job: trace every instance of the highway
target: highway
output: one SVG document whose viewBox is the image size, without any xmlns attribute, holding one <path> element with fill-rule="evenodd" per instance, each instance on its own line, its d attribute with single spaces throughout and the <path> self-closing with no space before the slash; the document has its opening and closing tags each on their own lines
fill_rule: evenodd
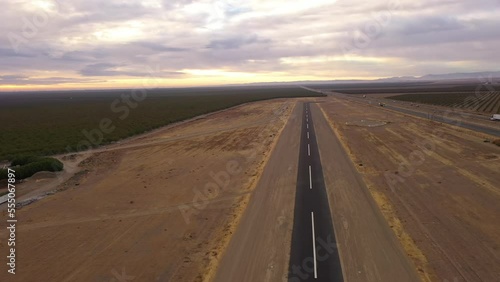
<svg viewBox="0 0 500 282">
<path fill-rule="evenodd" d="M 392 105 L 387 105 L 384 106 L 388 109 L 394 110 L 403 113 L 423 118 L 427 118 L 436 121 L 452 125 L 457 126 L 471 130 L 496 136 L 500 136 L 500 129 L 496 129 L 491 127 L 482 126 L 478 124 L 462 121 L 457 119 L 452 116 L 448 117 L 444 115 L 437 113 L 432 114 L 426 113 L 405 108 Z M 455 116 L 457 115 L 455 112 Z"/>
<path fill-rule="evenodd" d="M 486 117 L 479 118 L 475 115 L 459 110 L 453 108 L 430 111 L 431 106 L 423 104 L 422 103 L 418 109 L 412 109 L 402 106 L 403 105 L 389 104 L 387 99 L 373 98 L 363 98 L 352 95 L 336 92 L 331 92 L 330 95 L 339 96 L 339 95 L 349 100 L 361 103 L 366 103 L 374 106 L 380 103 L 384 103 L 384 108 L 406 114 L 447 124 L 495 136 L 500 136 L 500 128 L 497 122 L 493 122 L 488 126 L 473 122 L 475 120 L 487 121 Z"/>
<path fill-rule="evenodd" d="M 337 248 L 337 243 L 330 212 L 330 207 L 326 190 L 318 147 L 312 117 L 309 111 L 309 103 L 304 103 L 302 125 L 297 181 L 295 203 L 295 210 L 290 259 L 288 281 L 343 281 L 341 265 Z"/>
</svg>

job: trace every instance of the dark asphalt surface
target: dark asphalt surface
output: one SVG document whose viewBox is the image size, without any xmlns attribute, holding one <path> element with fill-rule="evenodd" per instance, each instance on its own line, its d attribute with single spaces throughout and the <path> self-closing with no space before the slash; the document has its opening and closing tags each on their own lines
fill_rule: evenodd
<svg viewBox="0 0 500 282">
<path fill-rule="evenodd" d="M 337 247 L 336 240 L 328 198 L 326 193 L 322 167 L 311 114 L 309 108 L 309 103 L 304 103 L 302 122 L 301 137 L 297 181 L 292 242 L 290 257 L 288 282 L 305 281 L 328 281 L 333 282 L 344 281 Z"/>
</svg>

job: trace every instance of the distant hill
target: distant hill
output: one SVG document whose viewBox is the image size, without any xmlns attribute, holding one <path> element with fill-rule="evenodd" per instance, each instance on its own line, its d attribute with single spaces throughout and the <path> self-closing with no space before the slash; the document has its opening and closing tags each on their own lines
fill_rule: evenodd
<svg viewBox="0 0 500 282">
<path fill-rule="evenodd" d="M 440 74 L 431 74 L 423 76 L 418 79 L 422 80 L 446 80 L 467 79 L 477 79 L 481 78 L 485 79 L 492 78 L 500 78 L 500 71 L 495 71 L 497 72 L 484 72 L 466 73 L 462 73 Z"/>
<path fill-rule="evenodd" d="M 480 79 L 481 80 L 496 79 L 500 79 L 500 70 L 495 72 L 485 72 L 463 73 L 436 74 L 429 74 L 422 76 L 418 77 L 414 76 L 409 76 L 386 78 L 376 80 L 379 81 L 389 81 L 393 82 L 414 81 L 428 81 L 451 80 L 456 80 L 471 79 L 476 80 Z"/>
<path fill-rule="evenodd" d="M 334 84 L 368 83 L 381 82 L 415 82 L 434 81 L 457 80 L 463 80 L 467 79 L 487 82 L 490 78 L 500 81 L 500 71 L 486 71 L 484 72 L 460 73 L 438 74 L 429 74 L 422 76 L 405 76 L 384 78 L 372 80 L 338 80 L 306 81 L 280 82 L 263 82 L 246 84 L 246 85 L 265 86 L 294 85 L 307 85 L 311 86 L 315 85 Z"/>
</svg>

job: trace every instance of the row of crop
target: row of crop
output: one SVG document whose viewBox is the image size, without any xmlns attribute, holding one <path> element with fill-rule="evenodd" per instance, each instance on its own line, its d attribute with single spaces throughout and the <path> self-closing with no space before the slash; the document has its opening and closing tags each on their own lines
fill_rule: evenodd
<svg viewBox="0 0 500 282">
<path fill-rule="evenodd" d="M 410 94 L 406 94 L 394 96 L 391 96 L 390 99 L 398 100 L 402 101 L 420 103 L 436 105 L 443 106 L 451 106 L 459 104 L 463 102 L 467 96 L 471 95 L 468 91 L 463 93 L 450 93 L 416 94 L 418 93 Z"/>
<path fill-rule="evenodd" d="M 203 90 L 186 90 L 173 96 L 170 90 L 164 90 L 166 96 L 162 96 L 163 90 L 154 90 L 144 101 L 135 103 L 128 107 L 122 102 L 114 110 L 111 106 L 116 96 L 88 97 L 82 94 L 74 99 L 60 99 L 56 101 L 39 99 L 36 103 L 28 101 L 11 101 L 7 104 L 0 104 L 0 118 L 2 122 L 0 130 L 0 160 L 6 159 L 13 155 L 27 154 L 38 155 L 47 155 L 88 149 L 88 146 L 78 144 L 89 144 L 87 135 L 91 135 L 99 142 L 90 142 L 92 146 L 110 143 L 137 134 L 141 133 L 175 122 L 248 102 L 276 98 L 314 96 L 320 96 L 316 93 L 298 88 L 213 89 Z M 105 119 L 111 122 L 110 131 L 105 133 L 99 130 L 100 122 Z M 50 97 L 50 94 L 41 94 Z"/>
<path fill-rule="evenodd" d="M 478 85 L 477 83 L 458 85 L 418 84 L 397 83 L 393 84 L 387 83 L 366 83 L 368 84 L 345 85 L 325 85 L 315 86 L 311 85 L 312 88 L 331 89 L 337 92 L 348 94 L 408 94 L 417 93 L 421 94 L 442 93 L 455 93 L 466 92 L 471 93 L 479 91 L 484 92 L 489 91 L 491 87 L 496 87 L 498 86 L 482 85 Z"/>
<path fill-rule="evenodd" d="M 460 108 L 487 113 L 499 113 L 500 109 L 500 93 L 496 92 L 482 92 L 478 93 L 472 92 L 461 92 L 459 93 L 449 93 L 417 94 L 417 93 L 392 96 L 389 98 L 391 99 L 409 102 L 429 104 L 443 106 Z"/>
<path fill-rule="evenodd" d="M 480 112 L 489 113 L 498 113 L 500 101 L 500 93 L 494 92 L 489 92 L 491 93 L 486 92 L 476 96 L 472 99 L 468 99 L 458 105 L 458 107 L 467 109 Z"/>
</svg>

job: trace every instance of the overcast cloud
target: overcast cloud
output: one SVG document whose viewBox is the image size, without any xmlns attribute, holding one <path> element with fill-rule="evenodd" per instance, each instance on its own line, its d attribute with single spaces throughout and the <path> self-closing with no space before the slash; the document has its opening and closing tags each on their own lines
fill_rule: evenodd
<svg viewBox="0 0 500 282">
<path fill-rule="evenodd" d="M 0 28 L 0 90 L 37 88 L 112 87 L 132 86 L 152 75 L 161 86 L 199 85 L 267 81 L 284 81 L 314 79 L 372 78 L 440 73 L 486 71 L 498 71 L 500 39 L 500 2 L 495 0 L 463 1 L 408 0 L 390 1 L 329 1 L 325 0 L 267 1 L 262 0 L 244 1 L 225 0 L 215 1 L 180 0 L 112 1 L 90 0 L 46 0 L 24 1 L 0 0 L 2 11 L 2 24 Z"/>
</svg>

